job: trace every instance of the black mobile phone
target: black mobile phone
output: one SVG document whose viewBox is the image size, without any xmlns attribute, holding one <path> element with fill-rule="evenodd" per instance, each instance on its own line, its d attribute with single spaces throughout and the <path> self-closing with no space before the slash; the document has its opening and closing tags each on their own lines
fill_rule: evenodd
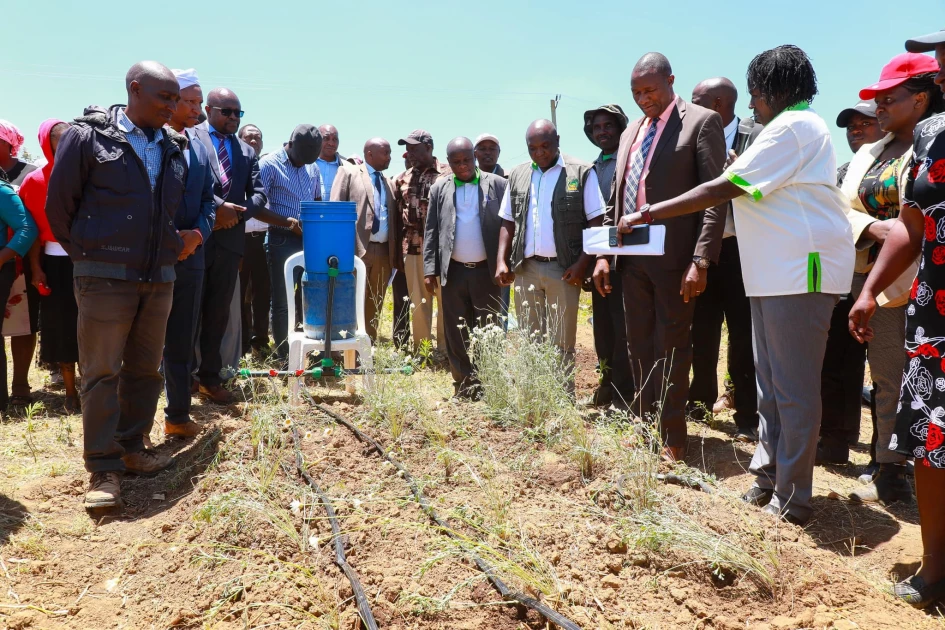
<svg viewBox="0 0 945 630">
<path fill-rule="evenodd" d="M 631 233 L 622 235 L 622 245 L 639 245 L 649 243 L 650 237 L 648 224 L 645 226 L 635 226 Z M 611 227 L 609 231 L 609 247 L 618 247 L 617 238 L 617 227 Z"/>
</svg>

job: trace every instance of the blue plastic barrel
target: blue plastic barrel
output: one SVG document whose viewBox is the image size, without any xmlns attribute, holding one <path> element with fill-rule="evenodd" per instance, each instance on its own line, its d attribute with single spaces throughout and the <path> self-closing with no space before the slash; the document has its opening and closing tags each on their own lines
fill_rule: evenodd
<svg viewBox="0 0 945 630">
<path fill-rule="evenodd" d="M 303 327 L 306 337 L 323 341 L 325 338 L 329 277 L 327 273 L 310 274 L 306 271 L 302 277 Z M 356 297 L 356 280 L 353 272 L 340 273 L 336 278 L 333 299 L 331 339 L 337 341 L 353 338 L 357 328 Z"/>
<path fill-rule="evenodd" d="M 343 202 L 303 201 L 300 205 L 300 213 L 303 235 L 303 246 L 305 261 L 305 270 L 310 273 L 328 273 L 328 258 L 333 255 L 339 258 L 339 271 L 343 273 L 354 271 L 354 264 L 357 212 L 355 202 Z"/>
<path fill-rule="evenodd" d="M 303 327 L 306 337 L 323 341 L 326 337 L 327 309 L 330 277 L 328 260 L 333 256 L 337 257 L 339 274 L 335 279 L 330 337 L 334 341 L 352 339 L 357 329 L 356 296 L 356 280 L 354 274 L 354 265 L 357 211 L 354 202 L 301 202 L 300 213 L 302 228 L 305 272 L 302 278 Z"/>
</svg>

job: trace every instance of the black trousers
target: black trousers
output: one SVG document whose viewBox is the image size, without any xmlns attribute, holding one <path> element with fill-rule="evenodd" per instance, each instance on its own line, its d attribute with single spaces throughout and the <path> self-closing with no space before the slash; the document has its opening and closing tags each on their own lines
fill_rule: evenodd
<svg viewBox="0 0 945 630">
<path fill-rule="evenodd" d="M 444 318 L 446 349 L 456 392 L 467 390 L 478 383 L 473 374 L 473 368 L 468 354 L 469 340 L 469 328 L 477 326 L 484 326 L 487 322 L 487 316 L 491 314 L 494 322 L 501 307 L 501 288 L 494 284 L 487 264 L 474 268 L 470 268 L 451 260 L 447 275 L 447 283 L 441 288 L 442 302 L 441 311 Z"/>
<path fill-rule="evenodd" d="M 393 326 L 392 335 L 394 344 L 398 349 L 402 347 L 409 347 L 411 338 L 409 293 L 405 273 L 399 269 L 392 280 L 393 304 Z"/>
<path fill-rule="evenodd" d="M 860 426 L 862 391 L 864 379 L 867 345 L 858 343 L 848 331 L 848 315 L 855 301 L 850 294 L 841 298 L 832 314 L 821 378 L 822 418 L 820 433 L 824 447 L 846 448 L 851 442 L 858 440 Z"/>
<path fill-rule="evenodd" d="M 734 421 L 740 430 L 758 430 L 757 389 L 752 344 L 752 327 L 750 302 L 745 292 L 736 237 L 723 238 L 718 265 L 709 267 L 706 291 L 696 299 L 692 330 L 693 340 L 693 375 L 689 392 L 689 407 L 701 402 L 710 411 L 719 395 L 717 374 L 723 321 L 727 321 L 729 341 L 727 360 L 727 369 L 734 391 Z"/>
<path fill-rule="evenodd" d="M 199 318 L 204 278 L 204 269 L 188 269 L 179 262 L 176 268 L 176 279 L 173 286 L 173 302 L 167 322 L 167 329 L 163 354 L 162 369 L 164 374 L 167 405 L 164 410 L 166 421 L 173 424 L 183 424 L 190 420 L 192 371 L 194 356 L 193 350 Z"/>
<path fill-rule="evenodd" d="M 221 344 L 228 324 L 231 302 L 238 280 L 241 255 L 214 244 L 205 252 L 206 264 L 200 338 L 199 341 L 201 360 L 197 373 L 198 379 L 202 385 L 208 386 L 221 385 L 223 381 L 221 371 L 224 366 L 221 354 Z"/>
<path fill-rule="evenodd" d="M 627 339 L 625 311 L 624 306 L 622 277 L 617 273 L 611 273 L 610 278 L 612 292 L 604 297 L 593 288 L 591 292 L 592 301 L 594 346 L 598 357 L 598 364 L 602 369 L 600 388 L 612 388 L 614 402 L 622 402 L 629 406 L 635 395 L 635 389 Z"/>
<path fill-rule="evenodd" d="M 270 279 L 265 247 L 266 231 L 246 232 L 245 248 L 240 275 L 242 334 L 241 346 L 243 354 L 247 354 L 254 348 L 266 348 L 269 344 Z"/>
</svg>

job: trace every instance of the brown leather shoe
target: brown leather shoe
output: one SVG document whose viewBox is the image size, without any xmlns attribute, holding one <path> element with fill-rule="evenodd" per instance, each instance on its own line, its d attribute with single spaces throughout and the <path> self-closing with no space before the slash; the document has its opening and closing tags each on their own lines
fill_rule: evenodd
<svg viewBox="0 0 945 630">
<path fill-rule="evenodd" d="M 170 437 L 179 437 L 188 438 L 195 437 L 202 432 L 203 427 L 191 419 L 186 422 L 176 424 L 165 421 L 164 435 Z"/>
<path fill-rule="evenodd" d="M 121 473 L 114 471 L 92 473 L 90 478 L 89 487 L 85 496 L 84 505 L 85 509 L 97 509 L 119 507 L 123 504 L 120 494 L 120 487 Z"/>
<path fill-rule="evenodd" d="M 223 405 L 230 405 L 235 403 L 236 399 L 234 395 L 223 387 L 219 385 L 214 385 L 206 386 L 200 383 L 199 388 L 199 395 L 216 404 Z"/>
<path fill-rule="evenodd" d="M 146 449 L 141 451 L 124 455 L 121 459 L 125 464 L 127 472 L 141 476 L 149 477 L 157 475 L 161 471 L 168 467 L 173 461 L 171 457 L 167 455 L 158 453 L 150 449 Z"/>
<path fill-rule="evenodd" d="M 681 447 L 668 446 L 664 446 L 662 450 L 661 456 L 664 461 L 671 464 L 680 461 L 684 461 L 685 457 L 685 448 Z"/>
</svg>

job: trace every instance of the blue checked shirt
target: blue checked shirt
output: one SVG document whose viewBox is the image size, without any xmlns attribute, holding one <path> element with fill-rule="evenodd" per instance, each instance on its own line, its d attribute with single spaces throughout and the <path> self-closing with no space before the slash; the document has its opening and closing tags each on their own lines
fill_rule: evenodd
<svg viewBox="0 0 945 630">
<path fill-rule="evenodd" d="M 145 167 L 153 190 L 161 168 L 163 134 L 161 129 L 154 129 L 154 139 L 149 141 L 146 133 L 135 125 L 127 116 L 124 109 L 120 109 L 118 114 L 117 125 L 125 134 L 126 139 L 131 145 L 135 152 L 141 160 Z"/>
<path fill-rule="evenodd" d="M 269 204 L 269 209 L 283 217 L 300 219 L 300 201 L 321 200 L 321 179 L 318 167 L 314 164 L 295 167 L 289 159 L 286 151 L 283 149 L 276 152 L 268 154 L 260 160 L 260 176 Z"/>
<path fill-rule="evenodd" d="M 330 199 L 331 189 L 335 178 L 340 167 L 341 158 L 338 154 L 332 163 L 319 158 L 315 161 L 321 177 L 321 196 L 323 200 Z"/>
</svg>

